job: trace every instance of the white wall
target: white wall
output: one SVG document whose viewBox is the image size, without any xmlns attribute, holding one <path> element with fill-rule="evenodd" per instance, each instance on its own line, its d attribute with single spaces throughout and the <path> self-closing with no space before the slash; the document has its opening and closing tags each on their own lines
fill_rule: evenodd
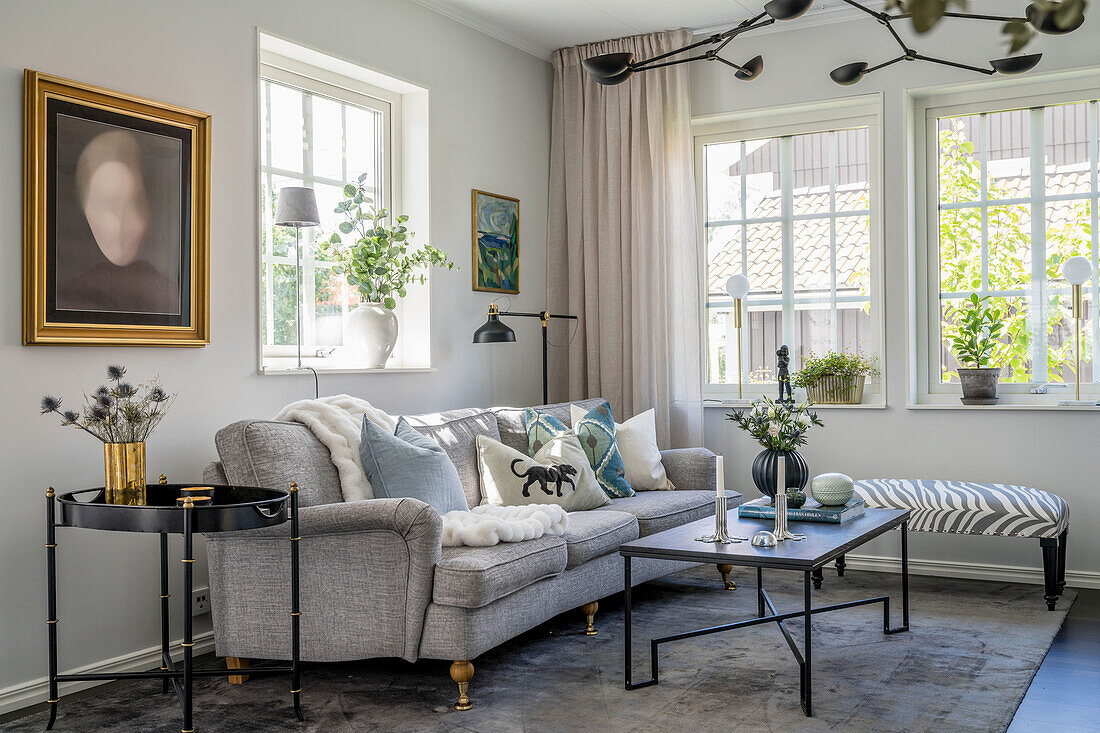
<svg viewBox="0 0 1100 733">
<path fill-rule="evenodd" d="M 551 72 L 548 64 L 405 0 L 242 0 L 22 2 L 0 1 L 0 315 L 0 382 L 8 389 L 0 435 L 3 474 L 0 499 L 0 711 L 42 690 L 26 686 L 46 674 L 43 493 L 48 483 L 65 490 L 102 483 L 101 448 L 90 439 L 37 414 L 37 399 L 47 391 L 76 402 L 81 390 L 97 387 L 107 362 L 124 362 L 135 381 L 156 375 L 180 395 L 172 413 L 149 443 L 149 471 L 182 481 L 200 480 L 203 465 L 214 458 L 213 433 L 235 419 L 272 416 L 284 403 L 312 395 L 312 377 L 257 375 L 257 297 L 256 27 L 430 89 L 431 242 L 449 252 L 463 271 L 435 274 L 432 285 L 434 373 L 322 376 L 322 394 L 352 393 L 395 413 L 495 403 L 531 404 L 540 398 L 538 324 L 516 323 L 520 344 L 473 347 L 472 331 L 483 322 L 489 295 L 470 291 L 470 189 L 475 187 L 517 196 L 522 200 L 523 294 L 513 299 L 516 310 L 539 310 L 545 299 L 545 243 Z M 22 71 L 25 67 L 212 113 L 214 124 L 212 219 L 212 344 L 202 349 L 23 347 L 20 340 L 21 287 Z M 59 533 L 59 631 L 62 670 L 124 655 L 159 643 L 157 538 L 62 529 Z M 178 575 L 173 580 L 175 609 L 182 600 Z M 179 540 L 173 543 L 173 573 L 179 564 Z M 205 584 L 205 565 L 197 564 L 197 585 Z M 179 637 L 177 610 L 172 636 Z"/>
<path fill-rule="evenodd" d="M 760 79 L 746 85 L 718 64 L 693 64 L 692 114 L 703 115 L 799 103 L 851 94 L 882 93 L 884 102 L 884 161 L 886 352 L 889 408 L 885 410 L 822 410 L 826 428 L 813 433 L 804 452 L 813 474 L 836 470 L 857 477 L 927 477 L 1023 484 L 1053 491 L 1070 502 L 1073 519 L 1068 561 L 1071 582 L 1100 585 L 1100 536 L 1089 528 L 1100 522 L 1100 507 L 1094 457 L 1100 429 L 1100 412 L 906 410 L 908 394 L 907 300 L 910 274 L 907 268 L 909 198 L 905 108 L 907 90 L 987 79 L 974 73 L 921 63 L 901 63 L 870 75 L 854 87 L 838 87 L 828 77 L 829 70 L 848 62 L 866 60 L 874 65 L 898 55 L 896 43 L 871 18 L 855 17 L 852 21 L 816 26 L 791 24 L 780 31 L 741 37 L 723 55 L 742 61 L 762 52 L 766 70 Z M 920 570 L 1040 581 L 1041 556 L 1036 540 L 911 534 L 910 552 Z M 917 37 L 900 23 L 898 28 L 920 52 L 978 65 L 1007 54 L 997 24 L 967 23 L 946 23 L 927 37 Z M 750 463 L 760 449 L 724 419 L 726 410 L 708 407 L 705 418 L 706 446 L 726 456 L 727 485 L 743 491 L 749 498 L 759 496 L 750 479 Z M 1061 38 L 1040 37 L 1027 49 L 1045 53 L 1035 74 L 1100 65 L 1100 17 L 1091 17 L 1077 33 Z M 897 538 L 892 536 L 864 549 L 864 554 L 897 558 Z M 1030 573 L 1014 569 L 984 570 L 990 566 L 1026 567 Z M 950 566 L 941 562 L 972 563 L 982 568 Z M 1004 2 L 985 7 L 1003 10 Z"/>
</svg>

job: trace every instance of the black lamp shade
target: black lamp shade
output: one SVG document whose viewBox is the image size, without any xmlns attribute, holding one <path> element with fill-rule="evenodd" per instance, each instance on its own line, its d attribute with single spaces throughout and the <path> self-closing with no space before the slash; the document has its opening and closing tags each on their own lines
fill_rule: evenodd
<svg viewBox="0 0 1100 733">
<path fill-rule="evenodd" d="M 617 85 L 622 83 L 629 79 L 635 73 L 633 69 L 629 68 L 618 74 L 608 77 L 604 77 L 592 76 L 593 80 L 602 85 L 611 86 Z"/>
<path fill-rule="evenodd" d="M 582 67 L 597 80 L 613 78 L 628 71 L 633 60 L 633 54 L 628 52 L 620 52 L 595 56 L 582 61 Z"/>
<path fill-rule="evenodd" d="M 482 343 L 492 343 L 515 342 L 516 338 L 513 330 L 505 324 L 500 321 L 499 316 L 495 313 L 490 313 L 486 322 L 476 330 L 473 336 L 473 343 L 477 344 Z"/>
<path fill-rule="evenodd" d="M 1079 14 L 1072 24 L 1061 28 L 1056 21 L 1057 7 L 1045 12 L 1034 4 L 1029 4 L 1026 9 L 1025 15 L 1029 23 L 1039 32 L 1051 35 L 1063 35 L 1074 31 L 1084 23 L 1084 16 Z"/>
<path fill-rule="evenodd" d="M 990 64 L 996 72 L 1007 75 L 1020 74 L 1031 70 L 1038 64 L 1042 57 L 1041 53 L 1009 57 L 991 61 Z"/>
<path fill-rule="evenodd" d="M 764 11 L 772 18 L 779 21 L 795 19 L 808 11 L 814 0 L 770 0 L 764 7 Z"/>
<path fill-rule="evenodd" d="M 762 56 L 759 55 L 746 62 L 741 70 L 736 71 L 734 75 L 738 80 L 747 81 L 752 81 L 759 77 L 763 71 L 764 63 Z"/>
<path fill-rule="evenodd" d="M 864 62 L 855 62 L 838 67 L 830 72 L 830 77 L 836 84 L 844 86 L 852 85 L 860 81 L 868 67 L 868 63 Z"/>
</svg>

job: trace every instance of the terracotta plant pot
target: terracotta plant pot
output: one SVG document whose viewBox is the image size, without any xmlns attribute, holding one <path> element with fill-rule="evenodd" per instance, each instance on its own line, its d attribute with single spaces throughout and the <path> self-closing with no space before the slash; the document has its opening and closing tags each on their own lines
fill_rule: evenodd
<svg viewBox="0 0 1100 733">
<path fill-rule="evenodd" d="M 1002 371 L 1002 367 L 990 368 L 959 368 L 958 371 L 962 393 L 961 402 L 967 405 L 989 405 L 996 404 L 998 400 L 997 391 L 1000 376 Z"/>
</svg>

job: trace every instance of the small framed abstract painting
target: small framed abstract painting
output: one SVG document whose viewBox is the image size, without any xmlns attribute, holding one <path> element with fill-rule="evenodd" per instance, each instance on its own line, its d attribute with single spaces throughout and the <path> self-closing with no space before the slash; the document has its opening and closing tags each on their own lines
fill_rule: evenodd
<svg viewBox="0 0 1100 733">
<path fill-rule="evenodd" d="M 211 117 L 205 114 L 27 70 L 25 74 L 24 186 L 24 344 L 95 344 L 161 346 L 202 346 L 209 343 L 209 248 Z"/>
<path fill-rule="evenodd" d="M 486 192 L 474 189 L 472 193 L 472 252 L 473 290 L 479 291 L 515 294 L 520 293 L 520 199 Z"/>
</svg>

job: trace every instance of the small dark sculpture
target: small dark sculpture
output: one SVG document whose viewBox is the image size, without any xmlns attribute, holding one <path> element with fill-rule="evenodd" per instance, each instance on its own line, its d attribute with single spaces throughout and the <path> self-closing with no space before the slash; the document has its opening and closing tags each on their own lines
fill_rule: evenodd
<svg viewBox="0 0 1100 733">
<path fill-rule="evenodd" d="M 789 367 L 790 359 L 788 346 L 783 345 L 776 351 L 779 392 L 777 403 L 782 404 L 794 404 L 794 399 L 790 382 Z"/>
<path fill-rule="evenodd" d="M 548 495 L 554 495 L 555 491 L 548 487 L 548 483 L 554 483 L 557 497 L 563 497 L 562 487 L 564 483 L 568 484 L 571 490 L 575 491 L 576 487 L 570 476 L 576 474 L 576 470 L 573 466 L 565 464 L 550 466 L 532 466 L 522 473 L 516 472 L 516 465 L 522 462 L 522 459 L 514 459 L 511 464 L 511 472 L 518 477 L 527 479 L 523 487 L 522 493 L 523 497 L 530 497 L 529 489 L 534 484 L 538 483 L 542 491 Z"/>
</svg>

